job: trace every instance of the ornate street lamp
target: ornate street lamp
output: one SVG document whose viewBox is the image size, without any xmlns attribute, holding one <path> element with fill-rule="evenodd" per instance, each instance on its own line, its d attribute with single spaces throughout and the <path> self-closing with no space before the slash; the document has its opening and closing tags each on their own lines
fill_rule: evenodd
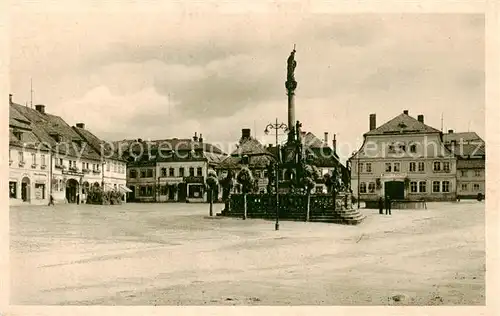
<svg viewBox="0 0 500 316">
<path fill-rule="evenodd" d="M 277 157 L 275 171 L 275 179 L 276 199 L 276 217 L 275 230 L 279 230 L 279 196 L 278 189 L 279 161 L 278 132 L 279 130 L 283 130 L 284 132 L 288 132 L 288 128 L 286 124 L 282 123 L 278 123 L 278 119 L 276 117 L 275 123 L 271 123 L 266 126 L 265 131 L 264 131 L 266 135 L 268 135 L 270 131 L 268 130 L 273 129 L 275 130 L 275 142 L 277 153 Z"/>
</svg>

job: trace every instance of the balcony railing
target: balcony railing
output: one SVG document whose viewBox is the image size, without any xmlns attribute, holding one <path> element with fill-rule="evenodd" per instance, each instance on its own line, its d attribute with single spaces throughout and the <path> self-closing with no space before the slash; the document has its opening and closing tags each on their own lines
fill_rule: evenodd
<svg viewBox="0 0 500 316">
<path fill-rule="evenodd" d="M 19 167 L 24 167 L 25 163 L 24 161 L 19 161 Z"/>
<path fill-rule="evenodd" d="M 101 172 L 101 170 L 93 170 L 92 172 L 95 174 L 100 174 Z"/>
<path fill-rule="evenodd" d="M 42 166 L 41 164 L 41 169 L 46 169 L 46 165 L 44 163 Z"/>
<path fill-rule="evenodd" d="M 56 164 L 55 167 L 55 169 L 59 169 L 64 170 L 66 167 L 64 165 Z"/>
<path fill-rule="evenodd" d="M 90 169 L 86 168 L 83 168 L 82 171 L 84 173 L 90 173 Z"/>
<path fill-rule="evenodd" d="M 76 167 L 69 167 L 69 171 L 76 172 L 78 172 L 80 170 Z"/>
<path fill-rule="evenodd" d="M 37 164 L 33 164 L 32 163 L 31 168 L 35 169 L 37 166 Z"/>
</svg>

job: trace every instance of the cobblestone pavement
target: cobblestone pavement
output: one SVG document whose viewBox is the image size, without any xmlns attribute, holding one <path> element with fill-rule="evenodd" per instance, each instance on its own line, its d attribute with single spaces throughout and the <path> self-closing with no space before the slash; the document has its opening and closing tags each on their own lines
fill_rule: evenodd
<svg viewBox="0 0 500 316">
<path fill-rule="evenodd" d="M 393 210 L 393 216 L 379 215 L 377 210 L 362 210 L 368 217 L 360 226 L 346 226 L 322 223 L 282 222 L 279 231 L 274 231 L 274 222 L 262 220 L 209 217 L 207 204 L 129 204 L 117 206 L 68 205 L 11 207 L 10 212 L 11 240 L 11 304 L 78 305 L 394 305 L 485 305 L 485 240 L 484 202 L 463 201 L 459 203 L 429 203 L 427 210 Z M 215 204 L 215 210 L 219 212 L 223 205 Z"/>
</svg>

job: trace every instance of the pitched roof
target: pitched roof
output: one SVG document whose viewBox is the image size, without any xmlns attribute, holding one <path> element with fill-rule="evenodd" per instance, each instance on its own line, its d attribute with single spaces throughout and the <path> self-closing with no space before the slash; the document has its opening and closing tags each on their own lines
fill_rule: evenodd
<svg viewBox="0 0 500 316">
<path fill-rule="evenodd" d="M 104 154 L 105 157 L 117 160 L 126 161 L 122 156 L 121 158 L 115 148 L 111 146 L 111 143 L 107 146 L 108 143 L 100 139 L 87 129 L 73 126 L 73 130 L 88 143 L 89 147 L 90 145 L 94 151 Z"/>
<path fill-rule="evenodd" d="M 449 144 L 445 146 L 448 149 L 455 155 L 461 157 L 468 157 L 472 156 L 483 157 L 485 156 L 485 147 L 484 143 L 480 143 L 476 144 L 463 144 L 451 145 Z"/>
<path fill-rule="evenodd" d="M 402 113 L 385 123 L 379 127 L 364 134 L 365 136 L 374 135 L 399 134 L 403 134 L 407 133 L 410 134 L 414 134 L 441 133 L 440 131 L 425 124 L 410 116 L 406 114 Z"/>
<path fill-rule="evenodd" d="M 460 132 L 458 133 L 449 133 L 443 134 L 443 140 L 445 143 L 449 143 L 453 141 L 458 142 L 456 143 L 464 142 L 462 143 L 473 142 L 480 142 L 484 143 L 484 140 L 479 137 L 476 132 Z"/>
<path fill-rule="evenodd" d="M 485 160 L 483 159 L 460 159 L 458 160 L 457 161 L 457 169 L 484 169 L 485 167 Z"/>
<path fill-rule="evenodd" d="M 250 169 L 255 168 L 266 168 L 269 164 L 274 162 L 274 158 L 270 155 L 254 155 L 249 157 L 249 162 L 248 166 Z M 220 163 L 218 167 L 222 169 L 233 169 L 242 167 L 243 165 L 242 161 L 243 157 L 241 156 L 229 156 Z"/>
<path fill-rule="evenodd" d="M 205 152 L 208 152 L 216 154 L 225 154 L 221 149 L 216 146 L 212 144 L 203 142 L 195 141 L 190 138 L 185 139 L 171 138 L 172 139 L 149 140 L 127 139 L 112 142 L 116 150 L 121 147 L 121 148 L 125 153 L 131 149 L 135 151 L 139 150 L 139 146 L 133 144 L 137 143 L 146 144 L 153 151 L 159 150 L 166 151 L 175 150 L 179 151 L 202 150 Z"/>
<path fill-rule="evenodd" d="M 256 139 L 252 137 L 248 137 L 248 138 L 241 139 L 238 145 L 237 149 L 234 150 L 231 154 L 231 156 L 256 155 L 268 155 L 270 154 L 266 147 L 262 144 Z"/>
<path fill-rule="evenodd" d="M 12 102 L 11 106 L 29 120 L 33 133 L 38 139 L 40 141 L 48 145 L 59 153 L 73 157 L 80 157 L 93 160 L 100 160 L 100 154 L 88 146 L 81 146 L 72 141 L 83 141 L 84 139 L 69 126 L 63 119 L 58 116 L 52 115 L 48 113 L 43 114 L 33 109 Z M 60 134 L 64 139 L 59 144 L 51 135 L 53 134 Z"/>
</svg>

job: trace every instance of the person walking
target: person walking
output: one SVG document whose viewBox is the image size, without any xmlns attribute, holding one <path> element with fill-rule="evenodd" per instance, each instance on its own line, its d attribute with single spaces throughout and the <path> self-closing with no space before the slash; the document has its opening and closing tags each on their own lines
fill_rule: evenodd
<svg viewBox="0 0 500 316">
<path fill-rule="evenodd" d="M 53 194 L 50 194 L 49 199 L 49 201 L 48 206 L 52 206 L 50 205 L 54 206 L 54 199 L 52 195 Z"/>
<path fill-rule="evenodd" d="M 386 195 L 385 204 L 386 209 L 386 213 L 385 214 L 387 215 L 391 215 L 391 199 L 389 195 Z"/>
<path fill-rule="evenodd" d="M 379 197 L 378 204 L 379 210 L 379 214 L 382 214 L 383 216 L 384 202 L 382 197 L 381 197 Z"/>
</svg>

